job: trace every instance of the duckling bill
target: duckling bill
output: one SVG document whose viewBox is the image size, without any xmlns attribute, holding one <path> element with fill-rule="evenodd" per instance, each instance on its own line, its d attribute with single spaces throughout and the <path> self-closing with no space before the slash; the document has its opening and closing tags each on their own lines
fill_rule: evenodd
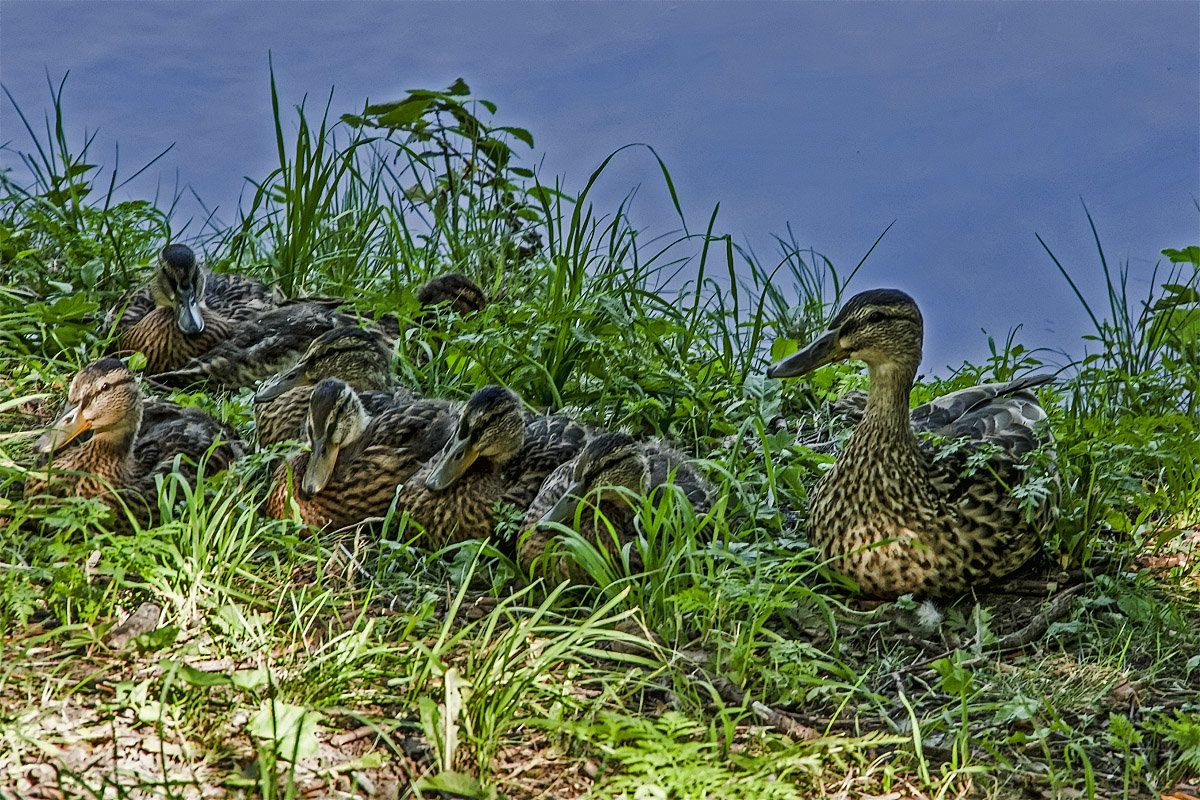
<svg viewBox="0 0 1200 800">
<path fill-rule="evenodd" d="M 293 454 L 276 472 L 266 506 L 270 517 L 289 518 L 294 510 L 305 523 L 318 526 L 344 527 L 385 515 L 393 502 L 397 487 L 445 444 L 453 429 L 455 406 L 443 400 L 418 400 L 389 408 L 376 416 L 369 413 L 358 394 L 343 381 L 332 377 L 316 384 L 311 394 L 305 428 L 309 451 Z"/>
</svg>

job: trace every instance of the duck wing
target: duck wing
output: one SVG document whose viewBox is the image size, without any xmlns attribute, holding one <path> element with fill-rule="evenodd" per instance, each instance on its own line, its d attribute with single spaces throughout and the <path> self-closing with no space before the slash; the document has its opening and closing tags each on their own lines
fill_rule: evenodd
<svg viewBox="0 0 1200 800">
<path fill-rule="evenodd" d="M 234 335 L 205 353 L 192 359 L 181 368 L 154 376 L 154 382 L 171 387 L 183 387 L 205 381 L 211 386 L 233 389 L 253 385 L 296 363 L 314 338 L 340 325 L 355 324 L 357 320 L 326 301 L 288 301 L 277 308 L 240 325 Z"/>
<path fill-rule="evenodd" d="M 256 279 L 233 273 L 209 273 L 206 278 L 204 294 L 205 304 L 231 321 L 248 321 L 272 310 L 286 301 L 278 287 L 270 287 Z"/>
<path fill-rule="evenodd" d="M 443 448 L 454 432 L 459 411 L 458 405 L 449 401 L 434 399 L 418 399 L 403 405 L 393 405 L 371 418 L 361 437 L 364 447 L 389 447 L 404 452 L 406 467 L 395 477 L 397 483 L 409 477 L 421 465 L 433 457 Z"/>
<path fill-rule="evenodd" d="M 528 418 L 526 424 L 525 442 L 520 452 L 504 471 L 503 478 L 506 488 L 501 500 L 522 509 L 528 509 L 541 490 L 546 479 L 561 466 L 572 460 L 585 445 L 591 433 L 588 428 L 567 417 L 559 415 L 547 415 Z"/>
<path fill-rule="evenodd" d="M 143 418 L 133 449 L 133 457 L 138 475 L 152 478 L 157 472 L 170 472 L 175 455 L 183 455 L 180 468 L 189 481 L 195 481 L 196 467 L 207 454 L 207 472 L 212 473 L 225 469 L 236 459 L 244 455 L 244 448 L 233 429 L 195 408 L 184 407 L 165 400 L 148 399 L 143 402 Z"/>
<path fill-rule="evenodd" d="M 714 490 L 711 484 L 702 476 L 693 463 L 686 455 L 657 441 L 651 441 L 641 445 L 649 464 L 649 485 L 652 493 L 656 488 L 670 483 L 680 488 L 697 513 L 704 514 L 710 509 L 714 498 Z"/>
<path fill-rule="evenodd" d="M 1039 423 L 1047 417 L 1032 389 L 1053 381 L 1054 375 L 1038 374 L 1007 382 L 984 384 L 950 393 L 913 409 L 910 415 L 913 429 L 918 433 L 930 433 L 952 439 L 963 438 L 991 444 L 1017 458 L 1039 446 L 1048 433 Z"/>
</svg>

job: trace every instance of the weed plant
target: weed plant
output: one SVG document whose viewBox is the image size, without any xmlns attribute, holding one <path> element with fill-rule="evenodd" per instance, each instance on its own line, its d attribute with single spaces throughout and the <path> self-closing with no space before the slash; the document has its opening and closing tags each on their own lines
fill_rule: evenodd
<svg viewBox="0 0 1200 800">
<path fill-rule="evenodd" d="M 522 165 L 533 135 L 496 122 L 497 108 L 460 82 L 334 118 L 332 94 L 313 117 L 307 102 L 286 114 L 271 79 L 278 166 L 259 181 L 231 229 L 206 219 L 191 236 L 176 223 L 175 198 L 116 202 L 125 180 L 67 133 L 62 84 L 51 86 L 52 114 L 40 129 L 13 103 L 32 149 L 7 152 L 33 177 L 26 184 L 0 172 L 0 769 L 0 796 L 54 783 L 68 796 L 193 796 L 216 785 L 242 797 L 365 792 L 368 781 L 458 796 L 742 797 L 1011 795 L 1018 788 L 1054 796 L 1164 795 L 1200 767 L 1200 645 L 1193 547 L 1200 504 L 1199 247 L 1170 250 L 1145 299 L 1131 299 L 1128 267 L 1112 272 L 1095 236 L 1109 301 L 1107 316 L 1088 306 L 1070 270 L 1046 251 L 1094 320 L 1096 352 L 1069 366 L 1043 395 L 1054 434 L 1061 511 L 1046 561 L 1087 578 L 1076 607 L 1016 657 L 990 654 L 1006 623 L 1004 608 L 973 597 L 934 611 L 936 634 L 896 635 L 923 608 L 907 599 L 877 607 L 855 600 L 802 537 L 807 494 L 846 434 L 827 404 L 865 379 L 854 366 L 831 366 L 788 388 L 761 376 L 766 363 L 821 330 L 853 275 L 785 236 L 767 262 L 718 231 L 716 210 L 700 234 L 688 230 L 666 164 L 654 156 L 683 230 L 674 238 L 645 241 L 623 202 L 607 213 L 590 200 L 614 152 L 575 194 Z M 485 288 L 492 302 L 478 315 L 408 328 L 395 353 L 399 377 L 426 394 L 463 398 L 485 383 L 507 383 L 536 408 L 566 409 L 592 424 L 666 438 L 698 457 L 720 492 L 713 510 L 699 516 L 672 494 L 636 508 L 644 536 L 624 553 L 605 555 L 578 538 L 563 545 L 596 585 L 526 584 L 493 545 L 473 543 L 430 554 L 409 545 L 406 520 L 390 514 L 380 529 L 322 532 L 263 518 L 257 506 L 272 453 L 259 454 L 196 487 L 164 480 L 158 526 L 121 536 L 107 530 L 95 501 L 28 506 L 21 496 L 33 430 L 49 420 L 72 374 L 112 344 L 105 313 L 142 280 L 164 240 L 191 240 L 215 269 L 250 273 L 295 294 L 352 295 L 363 310 L 415 315 L 414 286 L 438 273 L 462 271 Z M 914 390 L 914 402 L 982 380 L 1005 380 L 1045 368 L 1046 353 L 1022 346 L 1014 329 L 983 363 Z M 162 606 L 161 626 L 124 655 L 107 650 L 104 633 L 147 600 Z M 215 412 L 250 438 L 249 392 L 174 396 Z M 764 703 L 813 728 L 811 738 L 761 722 Z"/>
</svg>

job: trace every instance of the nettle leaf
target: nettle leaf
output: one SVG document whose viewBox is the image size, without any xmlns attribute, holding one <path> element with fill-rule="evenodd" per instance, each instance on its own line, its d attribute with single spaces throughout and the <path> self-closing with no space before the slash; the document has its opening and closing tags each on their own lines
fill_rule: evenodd
<svg viewBox="0 0 1200 800">
<path fill-rule="evenodd" d="M 774 340 L 770 350 L 770 356 L 772 361 L 777 361 L 793 354 L 799 350 L 799 342 L 795 339 L 781 337 Z"/>
<path fill-rule="evenodd" d="M 1182 249 L 1173 249 L 1169 248 L 1162 250 L 1163 255 L 1167 256 L 1173 263 L 1191 263 L 1200 265 L 1200 246 L 1193 245 Z"/>
<path fill-rule="evenodd" d="M 403 128 L 412 125 L 422 116 L 431 105 L 433 101 L 429 99 L 412 98 L 395 104 L 388 110 L 378 116 L 376 120 L 376 124 L 387 127 Z"/>
<path fill-rule="evenodd" d="M 952 660 L 945 657 L 931 662 L 930 667 L 936 671 L 941 678 L 940 685 L 943 691 L 956 696 L 963 697 L 971 693 L 973 689 L 973 677 L 970 671 L 963 667 L 958 659 Z"/>
<path fill-rule="evenodd" d="M 262 706 L 247 723 L 246 731 L 253 736 L 270 743 L 279 757 L 295 763 L 316 754 L 319 744 L 317 733 L 321 717 L 318 713 L 296 706 L 273 700 L 263 702 Z"/>
</svg>

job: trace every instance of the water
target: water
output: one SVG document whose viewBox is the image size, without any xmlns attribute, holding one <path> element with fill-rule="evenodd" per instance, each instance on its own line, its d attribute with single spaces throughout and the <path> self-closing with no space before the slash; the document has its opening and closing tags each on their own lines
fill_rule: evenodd
<svg viewBox="0 0 1200 800">
<path fill-rule="evenodd" d="M 694 232 L 720 203 L 718 227 L 770 265 L 779 257 L 772 237 L 787 231 L 848 271 L 889 223 L 896 223 L 850 287 L 896 286 L 916 296 L 927 319 L 926 374 L 987 356 L 985 329 L 1000 339 L 1020 324 L 1019 342 L 1081 356 L 1087 317 L 1033 234 L 1039 232 L 1096 304 L 1104 305 L 1099 262 L 1081 200 L 1093 214 L 1111 264 L 1128 260 L 1135 290 L 1144 292 L 1160 249 L 1197 243 L 1200 183 L 1197 4 L 566 4 L 37 2 L 5 0 L 0 39 L 0 76 L 26 115 L 39 122 L 48 105 L 47 72 L 55 83 L 69 70 L 65 93 L 69 130 L 80 143 L 85 129 L 100 132 L 92 151 L 127 174 L 174 143 L 171 152 L 121 192 L 148 199 L 188 188 L 173 225 L 196 237 L 204 215 L 190 191 L 229 224 L 247 177 L 261 179 L 275 164 L 268 77 L 269 50 L 284 106 L 322 107 L 333 86 L 333 115 L 360 109 L 364 102 L 397 99 L 409 88 L 443 88 L 459 77 L 500 107 L 497 121 L 531 130 L 542 176 L 563 175 L 568 189 L 577 191 L 608 154 L 630 141 L 651 144 L 667 164 Z M 678 226 L 651 154 L 634 148 L 616 158 L 594 197 L 608 209 L 636 185 L 633 221 L 649 237 Z M 0 104 L 1 165 L 15 167 L 14 150 L 31 146 L 7 97 Z"/>
</svg>

